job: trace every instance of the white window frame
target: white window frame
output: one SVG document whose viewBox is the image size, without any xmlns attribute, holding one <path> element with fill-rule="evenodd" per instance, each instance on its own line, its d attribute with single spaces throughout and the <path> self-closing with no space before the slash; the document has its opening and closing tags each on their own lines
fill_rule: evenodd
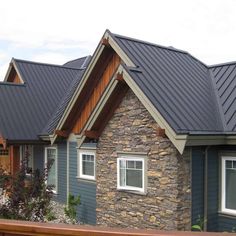
<svg viewBox="0 0 236 236">
<path fill-rule="evenodd" d="M 90 180 L 96 180 L 96 152 L 91 150 L 80 150 L 79 153 L 79 178 Z M 83 174 L 83 165 L 82 167 L 83 163 L 82 158 L 83 155 L 90 155 L 94 156 L 94 176 L 88 175 Z"/>
<path fill-rule="evenodd" d="M 58 190 L 58 156 L 57 147 L 45 147 L 45 151 L 44 164 L 46 169 L 47 165 L 47 151 L 48 149 L 52 149 L 56 150 L 55 166 L 55 172 L 56 178 L 55 176 L 56 181 L 55 185 L 55 189 L 54 189 L 51 191 L 55 194 L 57 194 Z M 47 180 L 46 183 L 47 185 Z"/>
<path fill-rule="evenodd" d="M 124 190 L 137 192 L 144 193 L 146 192 L 146 176 L 145 172 L 146 168 L 146 162 L 145 157 L 141 157 L 127 156 L 122 156 L 117 158 L 117 189 L 120 190 Z M 121 160 L 126 161 L 130 161 L 128 160 L 135 161 L 141 161 L 142 163 L 142 168 L 143 166 L 142 173 L 142 179 L 143 185 L 142 183 L 142 188 L 130 186 L 121 186 L 120 183 L 120 162 Z"/>
<path fill-rule="evenodd" d="M 226 203 L 225 205 L 226 197 L 226 189 L 225 191 L 226 185 L 226 162 L 227 160 L 232 161 L 236 161 L 236 157 L 230 156 L 222 156 L 221 161 L 221 212 L 231 214 L 236 215 L 236 210 L 226 208 Z"/>
</svg>

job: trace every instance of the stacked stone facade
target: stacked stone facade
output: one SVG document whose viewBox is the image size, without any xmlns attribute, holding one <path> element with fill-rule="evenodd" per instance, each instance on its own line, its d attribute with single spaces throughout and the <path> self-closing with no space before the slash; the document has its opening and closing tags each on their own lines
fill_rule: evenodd
<svg viewBox="0 0 236 236">
<path fill-rule="evenodd" d="M 131 90 L 129 90 L 120 105 L 116 110 L 112 118 L 106 126 L 98 142 L 96 159 L 97 185 L 97 193 L 96 197 L 97 203 L 97 224 L 105 226 L 140 228 L 151 228 L 169 230 L 190 230 L 191 226 L 191 204 L 190 173 L 190 154 L 189 150 L 185 150 L 184 154 L 180 155 L 169 139 L 158 136 L 157 131 L 158 125 L 152 117 Z M 117 190 L 117 158 L 119 152 L 133 153 L 138 152 L 146 153 L 147 163 L 147 193 L 143 195 Z"/>
</svg>

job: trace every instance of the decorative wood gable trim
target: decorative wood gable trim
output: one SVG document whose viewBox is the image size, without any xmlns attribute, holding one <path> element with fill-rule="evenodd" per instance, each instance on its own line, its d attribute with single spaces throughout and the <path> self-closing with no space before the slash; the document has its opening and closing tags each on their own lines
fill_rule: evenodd
<svg viewBox="0 0 236 236">
<path fill-rule="evenodd" d="M 6 74 L 4 80 L 4 82 L 8 82 L 18 84 L 24 84 L 24 80 L 23 80 L 19 71 L 15 62 L 14 58 L 13 58 L 10 63 Z"/>
<path fill-rule="evenodd" d="M 118 83 L 128 85 L 146 108 L 156 121 L 161 128 L 165 130 L 165 134 L 172 142 L 179 151 L 181 153 L 183 153 L 188 135 L 177 135 L 174 131 L 161 115 L 134 81 L 124 67 L 125 66 L 120 65 L 116 73 L 116 77 L 106 84 L 103 91 L 93 107 L 90 111 L 89 116 L 84 117 L 83 125 L 79 125 L 78 129 L 73 128 L 73 132 L 77 134 L 80 139 L 81 144 L 86 136 L 82 135 L 84 130 L 91 131 L 99 131 L 91 128 L 96 123 L 96 119 L 104 107 L 109 97 L 115 90 Z M 93 71 L 95 66 L 103 53 L 104 49 L 114 50 L 128 69 L 131 68 L 135 69 L 137 67 L 119 46 L 116 42 L 112 35 L 107 31 L 103 38 L 107 40 L 102 40 L 98 46 L 96 50 L 92 60 L 83 77 L 80 85 L 77 89 L 57 127 L 60 130 L 63 126 L 71 110 L 76 103 L 83 90 L 90 75 Z M 56 136 L 54 135 L 51 140 L 52 144 L 55 140 Z M 109 43 L 110 47 L 106 47 Z M 119 74 L 118 73 L 122 74 L 122 78 Z M 138 73 L 142 73 L 140 70 Z"/>
<path fill-rule="evenodd" d="M 110 32 L 107 30 L 104 34 L 101 41 L 100 42 L 95 51 L 91 61 L 88 66 L 84 73 L 83 77 L 81 81 L 80 86 L 78 86 L 73 96 L 63 114 L 57 125 L 56 129 L 58 130 L 62 129 L 62 128 L 68 117 L 70 113 L 72 108 L 75 106 L 76 102 L 82 91 L 89 77 L 97 63 L 105 48 L 110 48 L 116 52 L 124 63 L 128 66 L 134 66 L 135 68 L 135 65 L 123 51 L 115 41 L 112 37 Z M 58 136 L 55 133 L 54 135 L 50 136 L 51 143 L 53 144 Z M 109 46 L 104 46 L 107 45 Z"/>
<path fill-rule="evenodd" d="M 171 140 L 180 153 L 183 153 L 187 139 L 187 135 L 177 135 L 152 104 L 146 97 L 136 84 L 133 84 L 134 82 L 124 67 L 120 65 L 116 73 L 110 83 L 90 117 L 85 126 L 84 129 L 89 130 L 94 130 L 98 131 L 99 135 L 101 134 L 104 127 L 111 117 L 109 115 L 107 120 L 103 120 L 104 117 L 106 117 L 106 112 L 105 112 L 107 104 L 112 103 L 112 101 L 117 101 L 118 105 L 121 99 L 112 100 L 111 98 L 116 96 L 123 91 L 125 94 L 125 88 L 127 89 L 130 88 L 139 99 L 153 117 L 160 127 L 157 131 L 157 135 L 166 136 Z M 82 144 L 86 137 L 80 133 L 78 146 L 82 145 Z M 117 77 L 121 75 L 121 73 L 124 80 L 124 82 L 118 82 Z M 114 96 L 116 90 L 117 92 L 120 86 L 119 92 Z M 103 113 L 103 116 L 99 115 Z M 124 87 L 121 87 L 122 84 Z"/>
<path fill-rule="evenodd" d="M 80 110 L 78 108 L 77 112 L 79 113 L 79 115 L 72 130 L 74 134 L 75 133 L 81 133 L 81 131 L 88 119 L 98 102 L 103 93 L 112 77 L 120 63 L 120 59 L 118 55 L 114 53 L 110 60 L 101 77 L 94 86 L 92 83 L 91 88 L 88 88 L 89 91 L 86 93 L 90 93 L 89 98 L 88 96 L 87 101 L 84 105 Z"/>
</svg>

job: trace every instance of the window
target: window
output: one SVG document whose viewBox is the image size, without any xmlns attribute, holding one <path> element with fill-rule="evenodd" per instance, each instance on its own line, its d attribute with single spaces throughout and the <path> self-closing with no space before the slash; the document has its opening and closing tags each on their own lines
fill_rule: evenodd
<svg viewBox="0 0 236 236">
<path fill-rule="evenodd" d="M 222 157 L 222 197 L 221 201 L 222 200 L 221 204 L 222 212 L 236 214 L 236 167 L 236 157 Z"/>
<path fill-rule="evenodd" d="M 47 185 L 49 185 L 53 186 L 53 192 L 56 193 L 57 191 L 57 149 L 54 147 L 48 147 L 46 148 L 45 149 L 45 167 L 49 162 L 51 165 L 51 167 L 48 173 Z"/>
<path fill-rule="evenodd" d="M 0 156 L 6 157 L 7 155 L 7 158 L 9 154 L 9 150 L 7 149 L 1 149 L 0 147 Z"/>
<path fill-rule="evenodd" d="M 145 162 L 143 157 L 121 157 L 117 159 L 117 169 L 118 167 L 117 174 L 117 181 L 118 189 L 131 190 L 140 192 L 144 192 L 145 190 L 145 181 L 144 176 Z"/>
<path fill-rule="evenodd" d="M 90 151 L 82 151 L 84 152 L 80 152 L 79 159 L 80 159 L 79 162 L 80 163 L 79 166 L 80 166 L 79 170 L 79 177 L 81 178 L 95 180 L 95 153 Z"/>
<path fill-rule="evenodd" d="M 31 174 L 33 170 L 33 146 L 31 145 L 23 145 L 25 146 L 21 146 L 21 152 L 20 157 L 21 161 L 24 165 L 26 170 L 26 174 Z"/>
</svg>

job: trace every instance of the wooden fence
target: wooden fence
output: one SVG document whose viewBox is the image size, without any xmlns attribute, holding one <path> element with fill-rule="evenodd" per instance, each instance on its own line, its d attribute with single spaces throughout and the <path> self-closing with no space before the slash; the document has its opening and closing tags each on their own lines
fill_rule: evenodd
<svg viewBox="0 0 236 236">
<path fill-rule="evenodd" d="M 22 235 L 47 236 L 53 235 L 54 236 L 65 236 L 69 235 L 73 236 L 77 235 L 78 236 L 154 236 L 152 235 L 161 236 L 213 236 L 225 235 L 224 233 L 212 233 L 190 232 L 185 232 L 177 231 L 179 232 L 167 231 L 145 230 L 121 229 L 107 228 L 84 226 L 73 225 L 59 224 L 39 223 L 22 221 L 8 220 L 0 220 L 0 236 L 18 236 Z M 236 236 L 236 233 L 226 234 L 231 236 Z"/>
</svg>

